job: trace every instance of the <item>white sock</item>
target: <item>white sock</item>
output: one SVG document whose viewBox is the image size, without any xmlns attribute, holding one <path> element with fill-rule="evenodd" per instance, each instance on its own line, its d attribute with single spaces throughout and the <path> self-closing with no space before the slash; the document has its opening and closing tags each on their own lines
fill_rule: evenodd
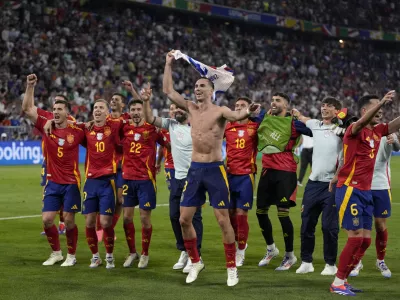
<svg viewBox="0 0 400 300">
<path fill-rule="evenodd" d="M 345 280 L 340 279 L 337 277 L 335 277 L 333 284 L 335 286 L 339 286 L 344 285 Z"/>
<path fill-rule="evenodd" d="M 285 256 L 289 257 L 290 258 L 294 258 L 294 252 L 293 251 L 291 252 L 286 252 Z"/>
<path fill-rule="evenodd" d="M 243 255 L 245 254 L 245 249 L 240 250 L 242 249 L 237 249 L 237 253 Z"/>
<path fill-rule="evenodd" d="M 62 251 L 60 250 L 58 251 L 53 251 L 53 253 L 62 255 Z"/>
<path fill-rule="evenodd" d="M 95 255 L 94 253 L 92 257 L 95 258 L 99 258 L 99 254 L 98 251 Z"/>
<path fill-rule="evenodd" d="M 271 250 L 271 251 L 276 249 L 276 247 L 274 243 L 270 245 L 267 245 L 267 250 Z"/>
<path fill-rule="evenodd" d="M 384 262 L 384 260 L 381 260 L 377 259 L 377 263 L 380 264 L 382 262 Z"/>
<path fill-rule="evenodd" d="M 113 258 L 113 253 L 107 253 L 106 255 L 106 259 L 111 258 Z"/>
</svg>

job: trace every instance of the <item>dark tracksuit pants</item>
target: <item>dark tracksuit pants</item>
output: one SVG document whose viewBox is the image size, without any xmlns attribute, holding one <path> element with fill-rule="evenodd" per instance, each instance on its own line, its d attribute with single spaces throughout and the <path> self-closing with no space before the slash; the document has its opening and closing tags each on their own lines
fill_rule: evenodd
<svg viewBox="0 0 400 300">
<path fill-rule="evenodd" d="M 303 262 L 311 263 L 313 260 L 312 255 L 314 251 L 315 243 L 315 229 L 320 215 L 322 212 L 323 249 L 325 262 L 330 265 L 334 265 L 336 261 L 338 245 L 338 234 L 339 230 L 338 223 L 338 213 L 335 202 L 335 193 L 336 187 L 334 187 L 333 191 L 329 193 L 329 183 L 327 182 L 313 181 L 309 180 L 305 188 L 301 211 L 302 222 L 301 229 L 301 257 Z"/>
<path fill-rule="evenodd" d="M 171 178 L 171 186 L 169 203 L 171 224 L 173 229 L 176 240 L 176 246 L 178 250 L 182 251 L 186 251 L 184 244 L 181 227 L 179 222 L 180 214 L 180 202 L 186 180 L 186 178 L 181 180 L 173 178 Z M 201 247 L 203 232 L 203 227 L 201 211 L 201 207 L 199 207 L 196 212 L 194 216 L 192 221 L 197 237 L 197 247 L 200 256 L 201 254 Z"/>
<path fill-rule="evenodd" d="M 312 160 L 313 148 L 303 148 L 301 152 L 300 159 L 300 170 L 298 180 L 301 184 L 303 180 L 308 166 L 309 164 L 311 168 L 312 166 Z"/>
</svg>

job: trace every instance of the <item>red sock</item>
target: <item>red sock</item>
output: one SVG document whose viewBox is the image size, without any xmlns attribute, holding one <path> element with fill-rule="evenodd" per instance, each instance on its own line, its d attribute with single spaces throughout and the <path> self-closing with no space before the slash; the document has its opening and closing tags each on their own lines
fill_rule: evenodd
<svg viewBox="0 0 400 300">
<path fill-rule="evenodd" d="M 68 254 L 75 255 L 77 246 L 78 234 L 78 229 L 76 225 L 75 226 L 73 229 L 66 229 L 66 236 L 67 240 Z"/>
<path fill-rule="evenodd" d="M 114 214 L 112 221 L 112 228 L 116 228 L 115 227 L 119 219 L 120 215 Z"/>
<path fill-rule="evenodd" d="M 386 252 L 387 241 L 388 239 L 388 233 L 386 228 L 384 231 L 376 232 L 376 238 L 375 242 L 377 257 L 378 260 L 384 260 Z"/>
<path fill-rule="evenodd" d="M 62 205 L 59 211 L 60 216 L 59 219 L 60 217 L 60 222 L 64 222 L 63 211 L 63 207 Z"/>
<path fill-rule="evenodd" d="M 351 264 L 350 263 L 351 267 L 349 267 L 345 275 L 346 276 L 345 279 L 347 279 L 349 275 L 354 268 L 360 262 L 364 255 L 366 251 L 369 247 L 371 243 L 371 238 L 363 238 L 362 243 L 358 250 L 353 257 L 353 260 Z"/>
<path fill-rule="evenodd" d="M 140 254 L 148 256 L 149 247 L 151 239 L 152 231 L 152 227 L 148 228 L 146 228 L 142 227 L 142 253 Z"/>
<path fill-rule="evenodd" d="M 114 247 L 114 238 L 115 234 L 113 226 L 111 226 L 107 228 L 103 228 L 104 236 L 104 242 L 106 250 L 106 253 L 111 254 L 109 253 L 113 253 Z"/>
<path fill-rule="evenodd" d="M 96 231 L 102 230 L 100 219 L 100 214 L 97 214 L 96 219 Z"/>
<path fill-rule="evenodd" d="M 129 224 L 124 224 L 124 229 L 126 238 L 130 253 L 132 254 L 136 253 L 135 240 L 135 230 L 134 223 L 127 223 Z"/>
<path fill-rule="evenodd" d="M 98 253 L 98 240 L 95 227 L 90 228 L 86 227 L 86 239 L 89 247 L 93 255 Z"/>
<path fill-rule="evenodd" d="M 249 230 L 248 219 L 247 215 L 237 215 L 237 226 L 238 246 L 239 250 L 243 250 L 245 249 L 248 237 Z"/>
<path fill-rule="evenodd" d="M 59 251 L 62 249 L 60 248 L 59 233 L 57 228 L 54 224 L 53 226 L 49 228 L 45 228 L 44 230 L 46 234 L 49 244 L 51 247 L 53 251 Z"/>
<path fill-rule="evenodd" d="M 229 215 L 230 218 L 230 222 L 233 228 L 235 236 L 235 241 L 238 241 L 238 230 L 237 215 L 235 214 L 233 215 Z"/>
<path fill-rule="evenodd" d="M 235 243 L 227 244 L 224 243 L 225 256 L 226 260 L 226 267 L 229 268 L 235 268 L 236 266 L 236 248 Z"/>
<path fill-rule="evenodd" d="M 184 241 L 184 245 L 191 261 L 192 263 L 196 263 L 200 261 L 199 252 L 198 254 L 197 245 L 197 238 L 193 238 L 195 239 L 185 240 Z"/>
<path fill-rule="evenodd" d="M 361 246 L 363 242 L 363 238 L 361 237 L 349 237 L 345 246 L 342 251 L 340 255 L 338 269 L 336 276 L 340 279 L 344 280 L 345 279 L 349 269 L 350 269 L 350 273 L 353 268 L 352 264 L 354 259 L 354 256 L 357 252 Z"/>
</svg>

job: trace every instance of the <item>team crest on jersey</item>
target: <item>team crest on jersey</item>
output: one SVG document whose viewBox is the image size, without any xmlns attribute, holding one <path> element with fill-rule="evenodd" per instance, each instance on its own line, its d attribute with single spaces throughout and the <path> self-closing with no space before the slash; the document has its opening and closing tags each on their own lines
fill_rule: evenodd
<svg viewBox="0 0 400 300">
<path fill-rule="evenodd" d="M 375 141 L 379 141 L 379 137 L 375 134 L 374 133 L 373 137 Z"/>
<path fill-rule="evenodd" d="M 238 136 L 241 137 L 245 136 L 244 135 L 244 130 L 239 130 L 238 132 Z"/>
<path fill-rule="evenodd" d="M 355 217 L 351 220 L 353 220 L 353 226 L 358 227 L 359 225 L 359 218 L 357 217 Z"/>
<path fill-rule="evenodd" d="M 95 131 L 91 131 L 90 134 L 91 135 L 96 135 Z"/>
<path fill-rule="evenodd" d="M 143 137 L 146 141 L 149 137 L 149 130 L 148 132 L 147 130 L 143 132 Z"/>
<path fill-rule="evenodd" d="M 104 134 L 107 138 L 111 133 L 111 128 L 107 126 L 105 127 L 104 128 Z"/>
<path fill-rule="evenodd" d="M 67 141 L 70 145 L 71 144 L 74 142 L 74 135 L 70 134 L 68 134 L 67 137 Z"/>
<path fill-rule="evenodd" d="M 374 148 L 374 140 L 371 139 L 369 142 L 371 148 Z"/>
<path fill-rule="evenodd" d="M 59 146 L 63 146 L 65 144 L 65 140 L 60 138 L 59 137 L 58 144 Z"/>
<path fill-rule="evenodd" d="M 98 139 L 96 140 L 100 140 L 99 141 L 103 139 L 103 133 L 98 132 L 96 138 Z"/>
<path fill-rule="evenodd" d="M 135 141 L 139 141 L 139 140 L 141 136 L 139 133 L 135 133 L 134 135 L 134 139 Z"/>
<path fill-rule="evenodd" d="M 255 129 L 253 128 L 247 128 L 247 131 L 249 136 L 253 136 L 255 133 Z"/>
</svg>

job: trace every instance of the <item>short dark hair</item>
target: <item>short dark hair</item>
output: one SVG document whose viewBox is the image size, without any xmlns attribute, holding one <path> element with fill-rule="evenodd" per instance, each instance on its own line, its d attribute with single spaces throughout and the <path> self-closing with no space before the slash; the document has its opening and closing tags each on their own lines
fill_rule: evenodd
<svg viewBox="0 0 400 300">
<path fill-rule="evenodd" d="M 131 106 L 136 104 L 140 104 L 143 105 L 143 101 L 139 99 L 135 99 L 131 100 L 128 104 L 128 108 L 129 110 Z"/>
<path fill-rule="evenodd" d="M 322 104 L 334 105 L 335 109 L 340 110 L 342 109 L 342 102 L 339 100 L 331 96 L 327 96 L 322 100 Z"/>
<path fill-rule="evenodd" d="M 374 94 L 369 94 L 371 95 L 366 95 L 361 97 L 358 101 L 358 107 L 359 111 L 367 105 L 369 104 L 372 99 L 380 99 L 379 96 L 378 96 Z"/>
<path fill-rule="evenodd" d="M 235 104 L 240 100 L 242 100 L 248 103 L 249 104 L 253 103 L 251 102 L 253 101 L 249 98 L 244 96 L 242 97 L 238 97 L 235 102 Z"/>
<path fill-rule="evenodd" d="M 68 97 L 62 94 L 58 94 L 54 97 L 62 97 L 66 102 L 70 102 L 69 101 Z"/>
<path fill-rule="evenodd" d="M 212 82 L 209 78 L 205 77 L 200 77 L 202 78 L 199 78 L 196 82 L 199 80 L 203 79 L 208 81 L 209 85 L 211 86 L 213 90 L 215 89 L 213 81 Z"/>
<path fill-rule="evenodd" d="M 109 107 L 110 109 L 109 103 L 104 99 L 97 99 L 96 101 L 95 99 L 94 105 L 97 103 L 105 103 L 108 109 Z"/>
<path fill-rule="evenodd" d="M 286 94 L 282 92 L 277 92 L 273 94 L 272 97 L 277 96 L 284 98 L 290 105 L 290 103 L 291 101 L 289 96 Z"/>
<path fill-rule="evenodd" d="M 68 102 L 64 100 L 57 100 L 53 103 L 56 104 L 64 104 L 68 111 L 70 111 L 70 106 L 69 102 Z"/>
<path fill-rule="evenodd" d="M 116 92 L 115 94 L 114 92 L 112 96 L 117 96 L 121 97 L 123 103 L 127 102 L 126 101 L 126 98 L 123 94 L 119 93 Z"/>
</svg>

